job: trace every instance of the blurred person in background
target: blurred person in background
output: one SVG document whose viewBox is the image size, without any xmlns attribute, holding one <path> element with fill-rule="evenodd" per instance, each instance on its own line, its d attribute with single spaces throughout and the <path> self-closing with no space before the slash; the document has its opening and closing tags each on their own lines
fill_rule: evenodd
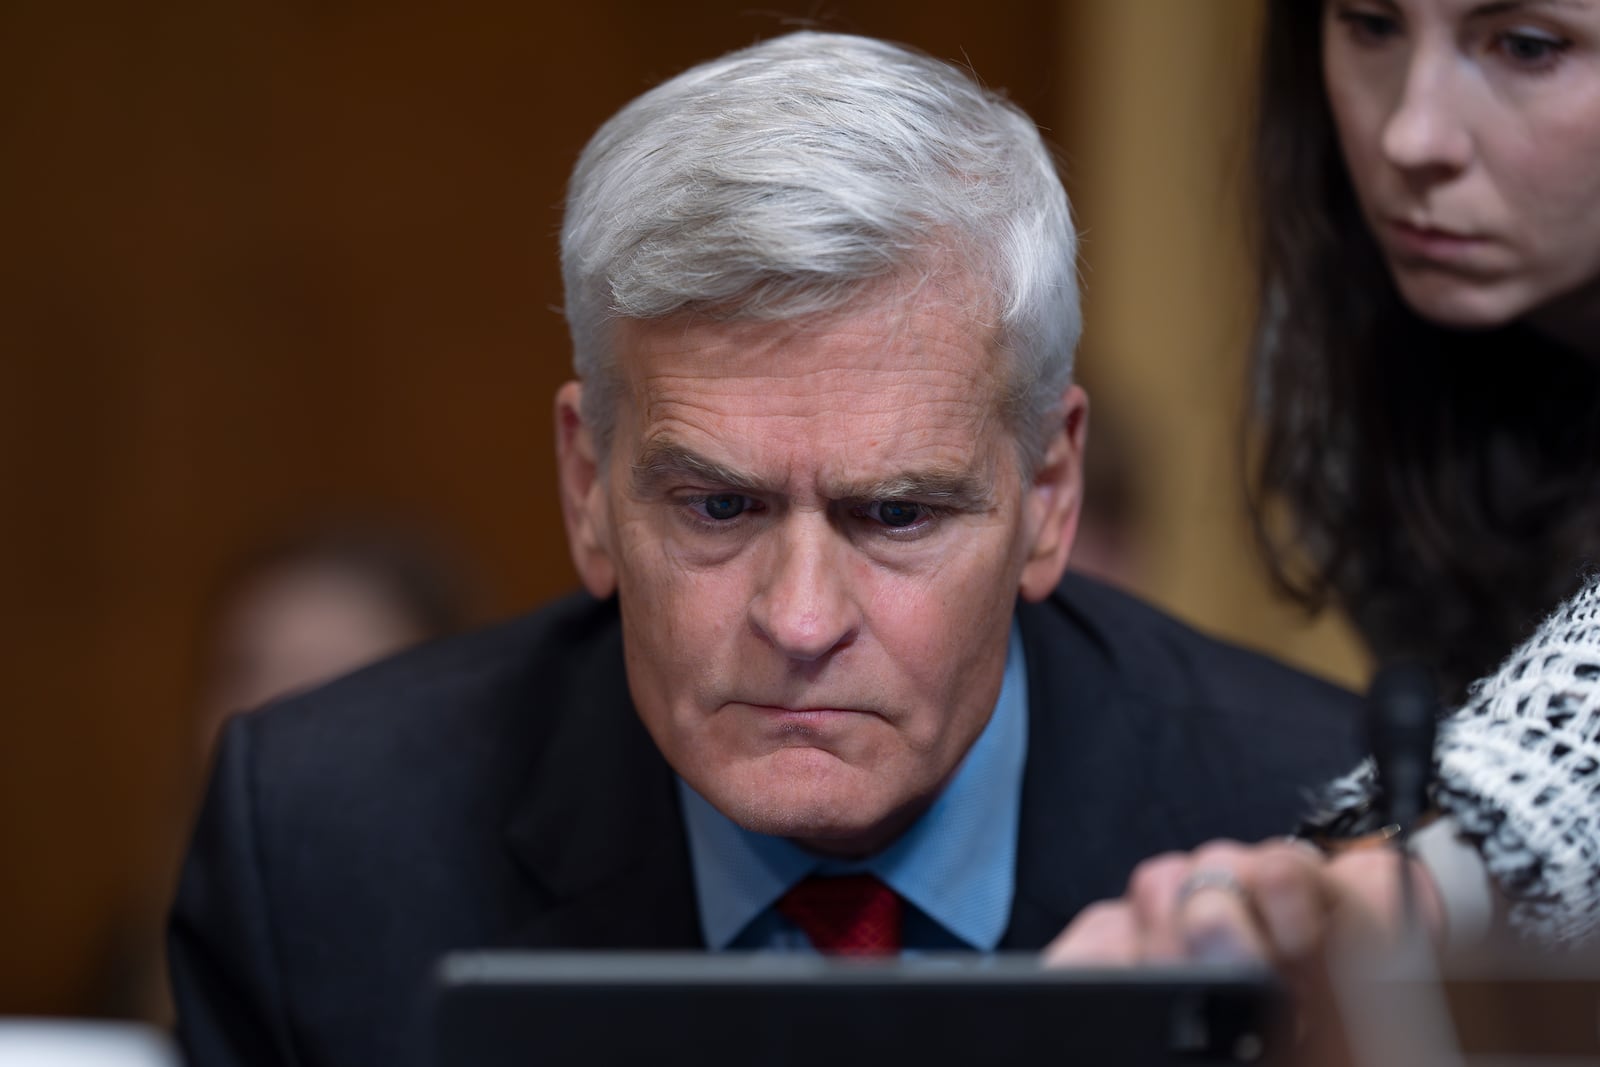
<svg viewBox="0 0 1600 1067">
<path fill-rule="evenodd" d="M 1097 400 L 1094 411 L 1093 439 L 1085 454 L 1085 497 L 1083 511 L 1069 560 L 1069 569 L 1122 588 L 1139 591 L 1145 573 L 1145 545 L 1141 534 L 1148 522 L 1145 503 L 1148 490 L 1134 426 L 1116 416 L 1116 411 Z M 1095 396 L 1093 387 L 1085 383 L 1090 394 Z"/>
<path fill-rule="evenodd" d="M 215 603 L 199 725 L 203 747 L 207 752 L 226 717 L 328 681 L 411 646 L 461 630 L 472 613 L 472 598 L 464 567 L 431 540 L 401 524 L 370 521 L 358 523 L 322 523 L 271 544 L 243 559 L 222 582 Z"/>
<path fill-rule="evenodd" d="M 359 521 L 319 521 L 270 541 L 234 562 L 220 577 L 202 621 L 204 648 L 195 730 L 197 770 L 208 766 L 216 737 L 228 718 L 331 680 L 417 644 L 459 632 L 473 615 L 475 598 L 468 568 L 438 541 L 405 522 L 372 519 Z M 94 1015 L 170 1023 L 172 1013 L 162 977 L 159 917 L 167 903 L 141 900 L 108 922 L 90 994 Z"/>
<path fill-rule="evenodd" d="M 1501 932 L 1545 946 L 1592 947 L 1600 933 L 1600 829 L 1592 800 L 1600 779 L 1600 588 L 1592 576 L 1600 537 L 1600 26 L 1600 0 L 1480 5 L 1459 0 L 1273 0 L 1265 29 L 1256 179 L 1261 218 L 1261 302 L 1256 338 L 1257 414 L 1264 430 L 1258 522 L 1277 576 L 1306 603 L 1345 608 L 1379 659 L 1410 657 L 1433 667 L 1458 710 L 1441 725 L 1433 800 L 1444 816 L 1418 838 L 1423 911 L 1436 938 L 1464 946 Z M 1328 862 L 1300 844 L 1219 844 L 1150 861 L 1132 880 L 1125 898 L 1088 912 L 1053 950 L 1062 962 L 1176 958 L 1199 946 L 1286 961 L 1316 956 L 1336 929 L 1394 930 L 1399 903 L 1398 868 L 1388 855 L 1357 849 Z M 1370 761 L 1328 789 L 1307 832 L 1357 841 L 1383 821 Z"/>
</svg>

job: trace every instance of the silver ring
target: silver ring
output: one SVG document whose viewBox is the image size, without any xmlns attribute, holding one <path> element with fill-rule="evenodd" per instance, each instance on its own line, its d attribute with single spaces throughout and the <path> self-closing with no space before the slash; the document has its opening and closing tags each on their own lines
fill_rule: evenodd
<svg viewBox="0 0 1600 1067">
<path fill-rule="evenodd" d="M 1248 900 L 1248 895 L 1243 885 L 1231 871 L 1221 868 L 1202 868 L 1191 872 L 1179 886 L 1174 909 L 1179 910 L 1197 893 L 1208 890 L 1217 890 L 1229 893 L 1243 902 Z"/>
</svg>

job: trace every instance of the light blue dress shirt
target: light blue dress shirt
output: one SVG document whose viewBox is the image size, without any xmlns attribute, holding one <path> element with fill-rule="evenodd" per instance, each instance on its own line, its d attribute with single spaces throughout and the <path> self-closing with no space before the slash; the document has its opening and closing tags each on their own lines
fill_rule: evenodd
<svg viewBox="0 0 1600 1067">
<path fill-rule="evenodd" d="M 901 942 L 907 952 L 963 949 L 994 950 L 1005 932 L 1015 888 L 1015 860 L 1027 735 L 1026 669 L 1019 632 L 1013 624 L 1002 688 L 992 715 L 953 778 L 930 808 L 886 850 L 866 859 L 843 861 L 819 856 L 786 839 L 748 831 L 731 821 L 679 778 L 679 784 L 702 927 L 709 948 L 813 951 L 805 935 L 772 906 L 807 875 L 874 874 L 907 902 Z"/>
</svg>

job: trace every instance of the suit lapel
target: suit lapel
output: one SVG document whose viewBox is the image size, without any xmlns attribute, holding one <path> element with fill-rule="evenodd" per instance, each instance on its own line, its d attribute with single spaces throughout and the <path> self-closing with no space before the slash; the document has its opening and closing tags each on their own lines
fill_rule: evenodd
<svg viewBox="0 0 1600 1067">
<path fill-rule="evenodd" d="M 619 626 L 615 626 L 575 663 L 568 692 L 550 694 L 554 723 L 506 829 L 506 841 L 521 867 L 534 883 L 544 904 L 511 934 L 512 946 L 555 948 L 702 948 L 686 841 L 672 772 L 639 720 L 628 694 Z"/>
<path fill-rule="evenodd" d="M 1143 858 L 1172 847 L 1183 837 L 1172 807 L 1175 783 L 1152 767 L 1138 730 L 1141 707 L 1121 680 L 1121 670 L 1094 624 L 1075 610 L 1059 592 L 1048 603 L 1018 607 L 1028 665 L 1029 728 L 1013 913 L 1001 947 L 1034 950 L 1048 943 L 1087 903 L 1122 894 L 1129 871 Z"/>
</svg>

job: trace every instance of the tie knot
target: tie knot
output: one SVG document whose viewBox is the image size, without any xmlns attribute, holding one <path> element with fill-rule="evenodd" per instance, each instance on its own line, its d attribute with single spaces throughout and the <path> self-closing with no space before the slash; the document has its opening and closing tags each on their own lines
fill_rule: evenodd
<svg viewBox="0 0 1600 1067">
<path fill-rule="evenodd" d="M 805 933 L 818 951 L 829 954 L 862 955 L 890 955 L 900 950 L 902 901 L 894 891 L 871 874 L 834 877 L 809 876 L 791 888 L 778 902 L 778 910 Z"/>
</svg>

